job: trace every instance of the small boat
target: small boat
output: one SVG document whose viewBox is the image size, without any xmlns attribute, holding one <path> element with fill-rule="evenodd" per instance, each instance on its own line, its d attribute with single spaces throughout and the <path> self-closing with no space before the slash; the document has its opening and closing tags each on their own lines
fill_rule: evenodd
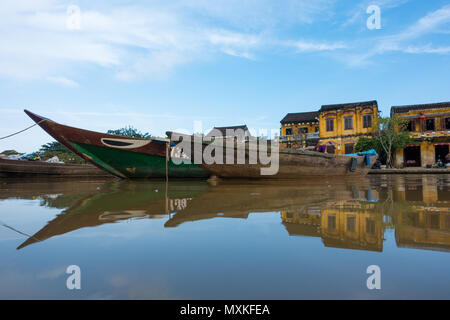
<svg viewBox="0 0 450 320">
<path fill-rule="evenodd" d="M 218 161 L 208 163 L 204 161 L 200 162 L 201 167 L 210 173 L 212 177 L 237 179 L 241 178 L 250 179 L 298 179 L 310 177 L 339 176 L 357 176 L 366 175 L 379 155 L 373 150 L 352 155 L 344 155 L 332 154 L 310 151 L 303 151 L 288 149 L 275 149 L 278 154 L 272 160 L 277 159 L 276 170 L 271 170 L 274 163 L 265 164 L 260 158 L 255 163 L 255 158 L 260 156 L 260 145 L 261 141 L 266 144 L 263 153 L 269 154 L 270 146 L 274 141 L 259 139 L 253 143 L 243 142 L 244 146 L 239 146 L 236 140 L 229 144 L 223 139 L 219 139 L 217 145 L 222 151 Z M 216 153 L 211 146 L 212 142 L 187 135 L 168 131 L 167 135 L 175 145 L 172 149 L 177 154 L 182 153 L 184 147 L 188 146 L 192 152 L 192 159 L 203 159 L 206 147 L 212 154 Z M 237 157 L 240 148 L 244 153 L 242 164 L 238 164 Z M 228 153 L 232 155 L 234 161 L 228 164 L 226 158 Z M 270 172 L 264 175 L 263 171 Z M 183 144 L 183 140 L 188 142 Z M 253 158 L 253 162 L 249 159 Z"/>
<path fill-rule="evenodd" d="M 68 164 L 54 163 L 50 163 L 43 161 L 12 160 L 5 159 L 0 159 L 0 177 L 13 178 L 90 178 L 108 178 L 113 176 L 91 165 Z"/>
<path fill-rule="evenodd" d="M 155 138 L 147 139 L 133 138 L 90 131 L 63 125 L 33 113 L 27 110 L 24 110 L 27 115 L 56 140 L 89 162 L 115 176 L 122 178 L 206 178 L 210 176 L 206 171 L 196 164 L 186 164 L 176 165 L 169 159 L 170 141 L 164 138 Z"/>
</svg>

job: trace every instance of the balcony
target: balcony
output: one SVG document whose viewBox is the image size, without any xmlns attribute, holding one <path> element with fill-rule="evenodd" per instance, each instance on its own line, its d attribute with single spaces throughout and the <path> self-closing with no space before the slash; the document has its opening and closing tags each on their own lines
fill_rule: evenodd
<svg viewBox="0 0 450 320">
<path fill-rule="evenodd" d="M 314 139 L 319 139 L 319 132 L 315 132 L 313 133 L 309 133 L 293 135 L 280 136 L 280 142 L 296 142 Z"/>
<path fill-rule="evenodd" d="M 410 137 L 413 138 L 419 139 L 420 138 L 425 138 L 444 137 L 450 137 L 450 130 L 437 130 L 435 131 L 415 132 L 410 132 Z"/>
</svg>

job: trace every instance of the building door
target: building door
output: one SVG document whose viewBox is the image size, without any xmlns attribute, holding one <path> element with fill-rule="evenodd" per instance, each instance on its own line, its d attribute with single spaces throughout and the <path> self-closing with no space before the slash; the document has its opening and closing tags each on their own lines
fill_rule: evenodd
<svg viewBox="0 0 450 320">
<path fill-rule="evenodd" d="M 347 143 L 349 144 L 345 144 L 345 154 L 350 154 L 354 152 L 354 144 L 352 143 Z"/>
<path fill-rule="evenodd" d="M 435 145 L 435 156 L 436 162 L 440 159 L 444 164 L 445 162 L 445 158 L 449 152 L 449 145 Z"/>
<path fill-rule="evenodd" d="M 421 157 L 420 146 L 409 146 L 404 149 L 404 159 L 405 163 L 404 163 L 406 167 L 414 167 L 421 166 Z"/>
<path fill-rule="evenodd" d="M 333 145 L 327 145 L 326 149 L 327 153 L 332 154 L 336 153 L 335 152 L 335 146 Z"/>
</svg>

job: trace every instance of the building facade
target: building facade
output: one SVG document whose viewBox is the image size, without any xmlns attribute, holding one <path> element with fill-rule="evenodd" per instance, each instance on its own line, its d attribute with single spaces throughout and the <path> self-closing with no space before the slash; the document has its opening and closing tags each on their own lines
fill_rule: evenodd
<svg viewBox="0 0 450 320">
<path fill-rule="evenodd" d="M 369 136 L 373 125 L 377 123 L 378 109 L 377 101 L 368 101 L 366 102 L 360 102 L 330 105 L 323 105 L 318 112 L 288 113 L 281 121 L 281 143 L 289 147 L 302 147 L 324 145 L 327 153 L 338 154 L 343 154 L 354 153 L 354 147 L 360 136 Z"/>
<path fill-rule="evenodd" d="M 394 164 L 397 167 L 411 167 L 409 166 L 425 167 L 434 165 L 439 160 L 445 163 L 445 157 L 449 154 L 450 138 L 450 102 L 443 102 L 441 103 L 400 106 L 393 106 L 391 109 L 391 117 L 396 116 L 400 117 L 408 121 L 407 128 L 413 141 L 403 149 L 397 149 L 395 153 Z"/>
<path fill-rule="evenodd" d="M 328 105 L 323 105 L 319 112 L 319 128 L 320 136 L 319 145 L 326 145 L 327 153 L 342 154 L 354 153 L 354 148 L 360 136 L 369 136 L 378 118 L 378 108 L 377 101 L 373 101 L 362 102 Z"/>
<path fill-rule="evenodd" d="M 304 112 L 300 113 L 288 113 L 281 121 L 280 143 L 288 147 L 299 147 L 316 146 L 319 136 L 319 127 L 318 112 Z"/>
</svg>

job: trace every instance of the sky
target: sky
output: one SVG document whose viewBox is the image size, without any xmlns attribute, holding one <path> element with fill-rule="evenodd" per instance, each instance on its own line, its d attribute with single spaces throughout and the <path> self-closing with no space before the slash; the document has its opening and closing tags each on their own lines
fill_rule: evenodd
<svg viewBox="0 0 450 320">
<path fill-rule="evenodd" d="M 214 126 L 222 126 L 246 124 L 255 130 L 279 130 L 281 119 L 289 112 L 317 111 L 324 104 L 377 100 L 383 115 L 388 117 L 391 106 L 450 101 L 450 1 L 396 0 L 343 1 L 333 0 L 160 0 L 140 1 L 122 0 L 70 1 L 48 0 L 1 0 L 0 8 L 0 138 L 34 124 L 22 111 L 27 109 L 64 124 L 102 132 L 130 125 L 156 136 L 165 136 L 166 130 L 182 130 L 193 132 L 195 123 L 201 123 L 201 130 L 207 131 Z M 37 126 L 12 138 L 0 140 L 0 150 L 13 149 L 22 152 L 32 152 L 53 139 Z M 371 5 L 380 8 L 380 20 L 374 19 L 374 11 L 366 12 Z M 380 28 L 372 28 L 377 20 Z"/>
</svg>

